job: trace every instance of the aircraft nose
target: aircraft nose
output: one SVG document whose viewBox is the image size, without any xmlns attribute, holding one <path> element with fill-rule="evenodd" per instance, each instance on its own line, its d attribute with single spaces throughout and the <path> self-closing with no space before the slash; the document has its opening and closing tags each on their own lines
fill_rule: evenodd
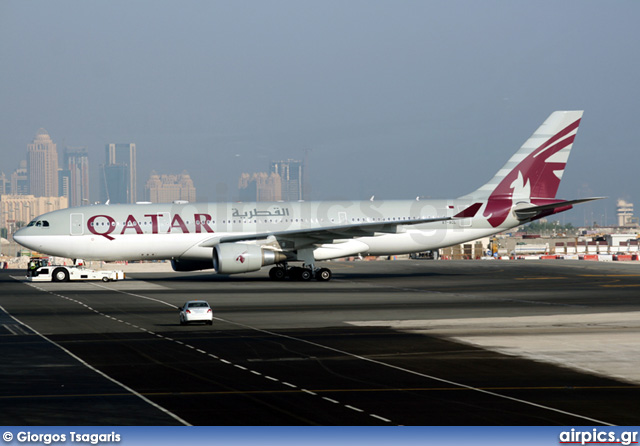
<svg viewBox="0 0 640 446">
<path fill-rule="evenodd" d="M 18 243 L 21 245 L 26 246 L 25 243 L 26 239 L 28 238 L 26 234 L 25 233 L 26 228 L 21 228 L 13 234 L 13 239 Z"/>
</svg>

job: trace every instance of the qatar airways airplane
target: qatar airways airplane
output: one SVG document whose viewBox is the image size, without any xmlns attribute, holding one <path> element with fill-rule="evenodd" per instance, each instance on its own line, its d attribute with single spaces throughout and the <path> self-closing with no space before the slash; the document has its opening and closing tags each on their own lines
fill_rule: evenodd
<svg viewBox="0 0 640 446">
<path fill-rule="evenodd" d="M 175 271 L 192 271 L 213 268 L 220 274 L 247 273 L 273 264 L 269 274 L 274 281 L 287 278 L 331 280 L 330 269 L 316 267 L 316 261 L 359 255 L 396 255 L 437 249 L 485 237 L 546 216 L 571 209 L 572 205 L 596 199 L 589 198 L 567 201 L 555 198 L 582 117 L 583 111 L 557 111 L 552 113 L 494 177 L 479 189 L 459 198 L 435 200 L 280 202 L 234 203 L 195 203 L 94 205 L 59 210 L 43 214 L 15 233 L 14 239 L 27 248 L 46 254 L 74 259 L 114 261 L 170 259 Z M 302 266 L 290 267 L 291 262 L 302 262 Z"/>
</svg>

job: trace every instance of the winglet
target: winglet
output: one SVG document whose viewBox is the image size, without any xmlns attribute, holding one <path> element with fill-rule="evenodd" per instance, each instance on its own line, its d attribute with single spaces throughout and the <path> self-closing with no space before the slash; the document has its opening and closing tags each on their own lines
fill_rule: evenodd
<svg viewBox="0 0 640 446">
<path fill-rule="evenodd" d="M 482 203 L 475 203 L 454 216 L 453 218 L 473 218 L 477 213 L 482 206 Z"/>
</svg>

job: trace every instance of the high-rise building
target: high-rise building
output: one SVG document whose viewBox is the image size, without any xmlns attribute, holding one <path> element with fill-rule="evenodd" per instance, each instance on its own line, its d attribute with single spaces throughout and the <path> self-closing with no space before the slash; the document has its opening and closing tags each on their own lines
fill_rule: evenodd
<svg viewBox="0 0 640 446">
<path fill-rule="evenodd" d="M 11 184 L 10 179 L 9 177 L 8 179 L 4 172 L 0 172 L 0 195 L 5 195 L 10 194 L 10 188 Z"/>
<path fill-rule="evenodd" d="M 122 164 L 106 165 L 101 166 L 102 185 L 102 193 L 101 197 L 103 203 L 122 204 L 130 203 L 130 190 L 129 185 L 130 171 L 127 165 Z"/>
<path fill-rule="evenodd" d="M 152 172 L 149 179 L 146 184 L 145 189 L 147 200 L 153 203 L 170 203 L 174 201 L 183 201 L 196 202 L 196 189 L 191 178 L 187 172 L 183 171 L 181 175 L 159 175 L 155 172 Z"/>
<path fill-rule="evenodd" d="M 106 144 L 106 161 L 101 170 L 101 186 L 102 194 L 101 198 L 103 202 L 118 203 L 135 203 L 137 198 L 136 183 L 136 145 L 131 143 L 129 144 Z"/>
<path fill-rule="evenodd" d="M 88 152 L 86 148 L 72 148 L 66 147 L 64 154 L 64 159 L 62 168 L 59 175 L 60 179 L 60 189 L 61 195 L 67 197 L 71 207 L 79 206 L 89 204 L 89 163 Z"/>
<path fill-rule="evenodd" d="M 284 161 L 271 161 L 271 172 L 279 175 L 281 179 L 281 199 L 284 201 L 298 201 L 304 199 L 304 180 L 303 176 L 304 172 L 302 161 L 292 160 L 291 159 Z"/>
<path fill-rule="evenodd" d="M 17 169 L 12 173 L 10 178 L 11 186 L 11 194 L 16 195 L 29 195 L 29 178 L 27 168 L 27 160 L 22 160 L 19 165 L 18 169 Z"/>
<path fill-rule="evenodd" d="M 51 138 L 44 128 L 40 128 L 37 133 L 32 143 L 28 144 L 27 155 L 27 166 L 29 181 L 29 193 L 37 197 L 45 197 L 59 196 L 58 191 L 58 157 L 56 147 Z"/>
<path fill-rule="evenodd" d="M 280 176 L 275 173 L 268 174 L 264 172 L 250 174 L 246 173 L 242 174 L 239 181 L 239 197 L 240 201 L 248 202 L 255 201 L 260 202 L 281 201 L 282 186 Z"/>
</svg>

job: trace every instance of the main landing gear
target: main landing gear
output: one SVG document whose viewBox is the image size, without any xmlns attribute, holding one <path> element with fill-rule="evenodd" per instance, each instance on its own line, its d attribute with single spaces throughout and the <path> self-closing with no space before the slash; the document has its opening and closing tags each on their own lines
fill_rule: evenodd
<svg viewBox="0 0 640 446">
<path fill-rule="evenodd" d="M 310 268 L 305 266 L 301 267 L 290 267 L 286 264 L 282 264 L 274 267 L 269 271 L 269 275 L 272 280 L 277 281 L 288 279 L 294 280 L 309 281 L 313 278 L 319 281 L 329 281 L 332 276 L 331 270 L 327 268 Z"/>
</svg>

